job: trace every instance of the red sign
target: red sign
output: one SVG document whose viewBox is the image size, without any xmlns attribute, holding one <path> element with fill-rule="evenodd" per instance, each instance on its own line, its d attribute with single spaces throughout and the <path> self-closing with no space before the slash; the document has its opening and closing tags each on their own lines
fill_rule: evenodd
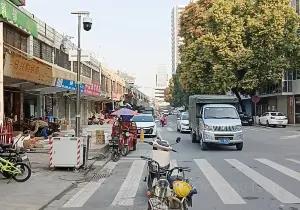
<svg viewBox="0 0 300 210">
<path fill-rule="evenodd" d="M 256 104 L 260 101 L 260 97 L 258 96 L 252 96 L 252 102 Z"/>
<path fill-rule="evenodd" d="M 99 96 L 100 94 L 100 85 L 96 84 L 88 85 L 90 84 L 85 84 L 84 94 L 89 95 L 95 96 Z"/>
</svg>

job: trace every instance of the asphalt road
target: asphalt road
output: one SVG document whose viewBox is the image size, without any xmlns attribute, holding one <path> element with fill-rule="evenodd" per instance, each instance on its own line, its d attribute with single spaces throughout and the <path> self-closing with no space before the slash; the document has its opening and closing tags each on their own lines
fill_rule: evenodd
<svg viewBox="0 0 300 210">
<path fill-rule="evenodd" d="M 193 185 L 198 189 L 198 194 L 194 196 L 194 206 L 189 209 L 202 210 L 277 210 L 296 210 L 300 208 L 300 127 L 275 128 L 255 127 L 244 127 L 244 136 L 245 140 L 243 151 L 236 151 L 235 147 L 217 147 L 207 151 L 200 151 L 200 144 L 192 144 L 190 134 L 181 134 L 176 131 L 176 117 L 171 115 L 167 126 L 159 129 L 160 135 L 171 142 L 175 142 L 176 137 L 181 136 L 182 142 L 174 146 L 178 153 L 172 153 L 172 162 L 180 166 L 189 166 L 193 170 L 186 175 L 191 178 Z M 131 153 L 125 158 L 116 163 L 108 163 L 99 175 L 99 179 L 83 184 L 63 197 L 61 203 L 61 209 L 78 209 L 95 210 L 101 209 L 105 210 L 112 209 L 122 210 L 127 209 L 134 209 L 138 210 L 147 209 L 146 186 L 144 179 L 146 166 L 145 161 L 139 159 L 139 155 L 151 155 L 151 147 L 145 144 L 139 144 L 137 151 Z M 52 209 L 59 209 L 53 205 Z"/>
</svg>

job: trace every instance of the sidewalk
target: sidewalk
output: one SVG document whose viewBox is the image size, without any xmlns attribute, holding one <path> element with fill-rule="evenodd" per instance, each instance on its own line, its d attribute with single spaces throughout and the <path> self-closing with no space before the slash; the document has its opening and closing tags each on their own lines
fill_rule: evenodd
<svg viewBox="0 0 300 210">
<path fill-rule="evenodd" d="M 50 202 L 61 196 L 65 192 L 73 188 L 80 182 L 84 182 L 91 178 L 92 174 L 84 170 L 80 170 L 79 172 L 69 171 L 66 169 L 61 169 L 49 170 L 49 155 L 46 148 L 41 152 L 36 152 L 27 154 L 31 162 L 32 170 L 32 175 L 30 179 L 23 183 L 18 183 L 13 180 L 7 184 L 8 180 L 4 179 L 0 174 L 0 209 L 6 210 L 37 210 L 42 209 Z M 101 129 L 110 136 L 111 130 L 111 125 L 107 124 L 102 126 L 96 125 L 85 127 L 84 130 L 92 134 L 89 156 L 89 163 L 90 165 L 94 164 L 98 157 L 101 158 L 101 153 L 105 153 L 107 149 L 106 143 L 102 145 L 96 144 L 95 131 Z"/>
</svg>

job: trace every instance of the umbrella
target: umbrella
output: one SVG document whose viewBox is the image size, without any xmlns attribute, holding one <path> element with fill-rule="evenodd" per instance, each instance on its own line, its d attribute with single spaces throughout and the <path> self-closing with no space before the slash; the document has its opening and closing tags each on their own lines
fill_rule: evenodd
<svg viewBox="0 0 300 210">
<path fill-rule="evenodd" d="M 138 114 L 138 113 L 130 109 L 124 108 L 122 108 L 112 113 L 111 114 L 111 115 L 120 116 L 133 116 Z"/>
</svg>

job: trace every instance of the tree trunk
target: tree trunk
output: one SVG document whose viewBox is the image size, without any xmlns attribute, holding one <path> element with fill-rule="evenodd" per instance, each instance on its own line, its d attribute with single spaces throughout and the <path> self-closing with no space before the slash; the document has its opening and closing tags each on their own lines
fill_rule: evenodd
<svg viewBox="0 0 300 210">
<path fill-rule="evenodd" d="M 235 88 L 233 88 L 232 91 L 236 96 L 238 98 L 239 102 L 239 103 L 241 107 L 242 112 L 245 112 L 246 111 L 242 100 L 238 90 Z"/>
</svg>

